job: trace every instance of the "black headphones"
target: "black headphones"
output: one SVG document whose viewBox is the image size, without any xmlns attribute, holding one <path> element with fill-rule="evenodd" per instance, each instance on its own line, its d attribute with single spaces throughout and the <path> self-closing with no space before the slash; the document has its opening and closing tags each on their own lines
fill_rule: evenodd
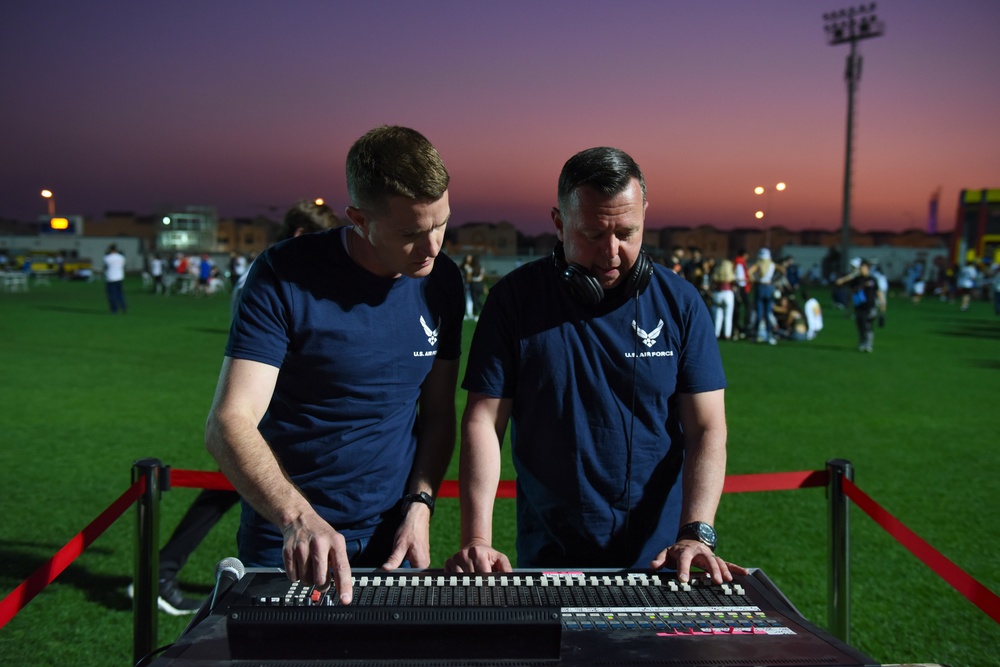
<svg viewBox="0 0 1000 667">
<path fill-rule="evenodd" d="M 567 264 L 562 243 L 558 243 L 553 252 L 554 265 L 560 275 L 566 282 L 574 296 L 578 301 L 587 306 L 596 306 L 602 301 L 605 295 L 604 291 L 597 279 L 582 266 L 576 263 Z M 653 264 L 645 251 L 641 250 L 623 284 L 626 293 L 629 297 L 640 294 L 646 289 L 653 274 Z"/>
</svg>

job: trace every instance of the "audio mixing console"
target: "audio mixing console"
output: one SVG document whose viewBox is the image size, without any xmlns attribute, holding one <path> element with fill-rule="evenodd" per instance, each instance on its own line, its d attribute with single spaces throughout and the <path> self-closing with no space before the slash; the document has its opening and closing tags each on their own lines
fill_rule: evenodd
<svg viewBox="0 0 1000 667">
<path fill-rule="evenodd" d="M 878 663 L 806 621 L 761 570 L 755 571 L 718 586 L 700 574 L 684 585 L 668 572 L 591 570 L 561 571 L 521 570 L 511 574 L 453 575 L 431 570 L 355 571 L 353 604 L 341 605 L 335 595 L 291 582 L 279 571 L 250 569 L 206 618 L 190 628 L 156 666 L 199 667 L 218 665 L 425 665 L 593 665 L 733 667 L 853 667 Z"/>
</svg>

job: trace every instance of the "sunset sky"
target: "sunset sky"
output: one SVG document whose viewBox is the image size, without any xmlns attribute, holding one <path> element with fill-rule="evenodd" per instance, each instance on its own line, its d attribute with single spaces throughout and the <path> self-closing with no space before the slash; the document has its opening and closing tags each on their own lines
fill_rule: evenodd
<svg viewBox="0 0 1000 667">
<path fill-rule="evenodd" d="M 651 228 L 712 223 L 724 228 L 760 225 L 753 212 L 763 207 L 771 223 L 795 229 L 838 229 L 841 221 L 847 105 L 844 71 L 849 45 L 829 46 L 822 15 L 858 4 L 790 0 L 593 2 L 588 0 L 468 1 L 174 1 L 170 2 L 5 0 L 0 9 L 0 218 L 34 220 L 47 210 L 40 189 L 53 190 L 58 213 L 101 216 L 108 210 L 131 210 L 141 215 L 190 204 L 215 206 L 220 216 L 280 215 L 296 198 L 322 196 L 339 212 L 347 205 L 343 160 L 352 141 L 376 124 L 403 124 L 419 129 L 438 147 L 451 174 L 452 223 L 508 220 L 528 235 L 549 230 L 559 169 L 571 154 L 594 145 L 613 145 L 630 152 L 646 173 L 650 202 L 646 224 Z M 862 230 L 926 228 L 929 199 L 940 188 L 940 229 L 951 229 L 960 189 L 1000 186 L 1000 3 L 996 0 L 881 0 L 875 11 L 886 27 L 884 36 L 859 42 L 864 64 L 856 105 L 853 225 Z M 786 191 L 757 198 L 753 188 L 787 182 Z"/>
</svg>

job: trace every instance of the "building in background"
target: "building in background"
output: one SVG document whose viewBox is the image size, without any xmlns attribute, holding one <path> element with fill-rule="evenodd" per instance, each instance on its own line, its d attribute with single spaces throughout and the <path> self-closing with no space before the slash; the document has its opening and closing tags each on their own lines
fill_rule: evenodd
<svg viewBox="0 0 1000 667">
<path fill-rule="evenodd" d="M 989 263 L 1000 261 L 1000 188 L 996 189 L 967 189 L 960 192 L 957 212 L 950 245 L 953 262 L 960 264 L 969 261 L 975 262 L 982 261 Z"/>
</svg>

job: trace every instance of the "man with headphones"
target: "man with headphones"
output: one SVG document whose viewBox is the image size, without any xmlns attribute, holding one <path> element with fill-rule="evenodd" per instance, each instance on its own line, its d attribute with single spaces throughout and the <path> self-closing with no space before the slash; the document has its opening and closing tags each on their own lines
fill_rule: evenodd
<svg viewBox="0 0 1000 667">
<path fill-rule="evenodd" d="M 647 191 L 640 167 L 621 149 L 602 147 L 582 151 L 566 162 L 559 179 L 558 206 L 550 211 L 560 242 L 552 256 L 516 268 L 491 289 L 475 332 L 463 386 L 469 393 L 462 429 L 460 480 L 462 511 L 462 548 L 445 565 L 454 572 L 510 571 L 509 558 L 492 547 L 492 512 L 500 471 L 500 450 L 509 420 L 512 424 L 512 453 L 517 475 L 517 565 L 530 568 L 673 567 L 685 582 L 693 565 L 706 570 L 718 584 L 746 571 L 715 556 L 716 536 L 712 526 L 724 483 L 727 435 L 724 404 L 725 377 L 710 315 L 698 291 L 668 268 L 656 265 L 641 251 Z"/>
</svg>

